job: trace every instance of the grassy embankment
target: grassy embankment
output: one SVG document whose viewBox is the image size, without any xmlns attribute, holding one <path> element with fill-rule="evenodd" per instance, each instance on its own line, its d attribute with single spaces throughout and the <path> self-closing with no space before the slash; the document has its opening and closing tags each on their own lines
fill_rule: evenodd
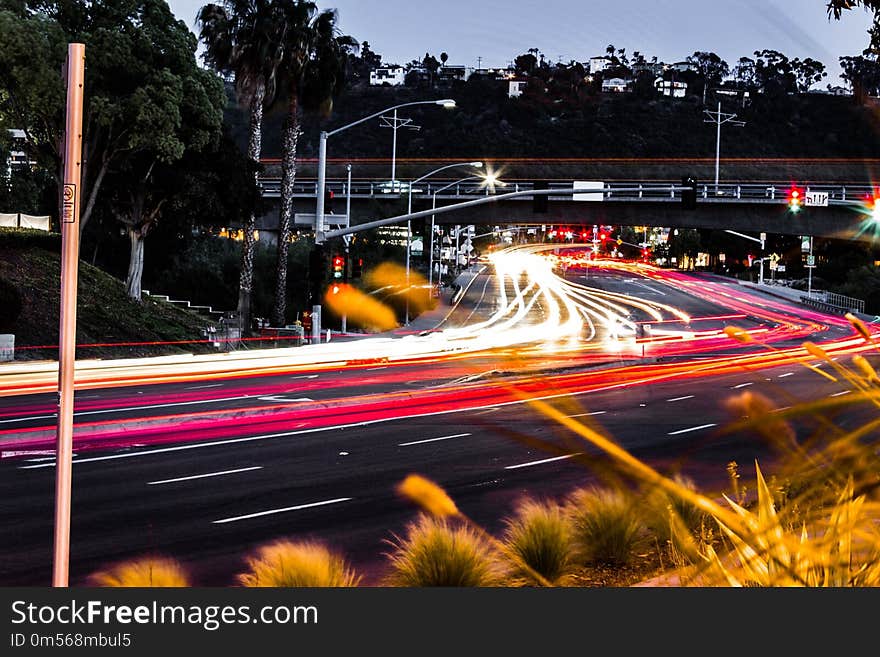
<svg viewBox="0 0 880 657">
<path fill-rule="evenodd" d="M 136 357 L 189 352 L 215 352 L 216 348 L 205 342 L 201 330 L 212 321 L 208 317 L 146 295 L 140 304 L 126 297 L 123 282 L 80 260 L 78 276 L 77 333 L 77 358 L 107 358 Z M 57 359 L 60 304 L 60 234 L 0 228 L 0 332 L 15 334 L 15 360 Z"/>
</svg>

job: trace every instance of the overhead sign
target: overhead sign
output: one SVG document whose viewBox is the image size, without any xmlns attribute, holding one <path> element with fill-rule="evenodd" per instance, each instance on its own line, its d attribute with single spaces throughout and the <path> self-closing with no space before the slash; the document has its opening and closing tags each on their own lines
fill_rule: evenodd
<svg viewBox="0 0 880 657">
<path fill-rule="evenodd" d="M 347 215 L 325 214 L 324 219 L 325 227 L 343 228 L 347 228 L 349 224 Z M 311 226 L 314 227 L 316 215 L 315 213 L 295 213 L 294 218 L 295 225 Z"/>
<path fill-rule="evenodd" d="M 605 184 L 600 181 L 579 181 L 575 180 L 573 183 L 573 190 L 604 190 Z M 604 191 L 589 193 L 576 193 L 572 195 L 572 200 L 577 201 L 603 201 L 604 197 Z"/>
<path fill-rule="evenodd" d="M 805 195 L 805 206 L 818 206 L 825 207 L 829 205 L 829 192 L 807 192 Z"/>
</svg>

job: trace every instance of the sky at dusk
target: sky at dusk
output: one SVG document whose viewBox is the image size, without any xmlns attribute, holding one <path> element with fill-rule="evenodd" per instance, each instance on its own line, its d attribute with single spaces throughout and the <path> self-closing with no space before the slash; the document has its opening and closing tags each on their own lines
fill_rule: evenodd
<svg viewBox="0 0 880 657">
<path fill-rule="evenodd" d="M 753 56 L 754 50 L 775 49 L 792 58 L 811 57 L 825 63 L 829 76 L 822 84 L 840 84 L 838 56 L 859 54 L 867 45 L 871 16 L 861 8 L 849 11 L 838 21 L 828 18 L 824 0 L 730 0 L 723 2 L 700 0 L 629 0 L 622 2 L 583 0 L 448 0 L 428 2 L 417 0 L 333 0 L 317 3 L 320 9 L 337 8 L 339 29 L 361 42 L 368 41 L 372 50 L 382 55 L 384 63 L 404 64 L 429 52 L 437 58 L 442 50 L 449 54 L 448 64 L 491 67 L 505 66 L 530 48 L 538 48 L 549 61 L 586 61 L 589 57 L 604 54 L 607 44 L 626 49 L 628 55 L 638 50 L 648 59 L 656 55 L 661 62 L 680 61 L 697 50 L 713 51 L 733 66 L 741 56 Z M 169 4 L 177 16 L 195 30 L 195 15 L 204 2 L 200 0 L 169 0 Z"/>
</svg>

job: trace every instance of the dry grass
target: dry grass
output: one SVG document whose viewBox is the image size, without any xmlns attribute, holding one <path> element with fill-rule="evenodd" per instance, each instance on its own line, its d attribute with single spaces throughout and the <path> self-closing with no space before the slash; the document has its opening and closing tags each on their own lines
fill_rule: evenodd
<svg viewBox="0 0 880 657">
<path fill-rule="evenodd" d="M 244 587 L 356 587 L 362 578 L 347 563 L 344 558 L 334 553 L 321 543 L 309 541 L 296 542 L 284 540 L 258 547 L 255 555 L 247 559 L 248 571 L 238 575 L 238 580 Z"/>
<path fill-rule="evenodd" d="M 532 572 L 537 572 L 551 585 L 566 585 L 578 568 L 573 558 L 572 529 L 570 519 L 555 501 L 539 501 L 527 497 L 519 501 L 513 515 L 505 519 L 505 529 L 501 540 L 509 552 L 519 557 L 511 562 L 511 585 L 538 585 L 542 584 L 532 576 Z M 521 568 L 518 563 L 526 563 L 530 568 Z"/>
<path fill-rule="evenodd" d="M 502 585 L 505 575 L 501 567 L 502 561 L 491 542 L 479 531 L 460 521 L 420 514 L 417 520 L 408 524 L 405 537 L 395 536 L 387 541 L 392 550 L 387 554 L 390 570 L 384 581 L 387 586 L 406 587 L 490 587 Z"/>
<path fill-rule="evenodd" d="M 189 577 L 183 567 L 178 562 L 171 558 L 156 556 L 148 556 L 119 563 L 108 569 L 94 573 L 87 579 L 90 585 L 100 587 L 190 587 Z"/>
</svg>

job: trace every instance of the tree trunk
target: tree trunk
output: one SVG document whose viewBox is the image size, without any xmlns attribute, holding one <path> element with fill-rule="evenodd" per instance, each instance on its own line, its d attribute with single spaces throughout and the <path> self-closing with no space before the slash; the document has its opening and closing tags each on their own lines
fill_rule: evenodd
<svg viewBox="0 0 880 657">
<path fill-rule="evenodd" d="M 300 130 L 298 104 L 298 97 L 293 93 L 289 106 L 284 129 L 283 140 L 281 195 L 277 257 L 277 272 L 275 302 L 272 319 L 273 326 L 284 326 L 286 322 L 287 276 L 288 253 L 293 220 L 294 186 L 296 171 L 296 162 L 297 146 Z"/>
<path fill-rule="evenodd" d="M 241 258 L 238 304 L 237 310 L 239 315 L 241 329 L 244 335 L 251 335 L 250 319 L 251 313 L 255 242 L 254 235 L 256 224 L 255 214 L 252 210 L 245 222 Z M 261 149 L 263 110 L 263 105 L 265 94 L 265 86 L 259 82 L 251 101 L 250 112 L 250 131 L 248 149 L 248 156 L 254 163 L 259 164 Z"/>
<path fill-rule="evenodd" d="M 138 228 L 131 225 L 128 229 L 130 241 L 130 260 L 127 277 L 125 283 L 125 289 L 127 296 L 140 303 L 142 299 L 142 291 L 141 287 L 144 261 L 144 233 Z"/>
</svg>

